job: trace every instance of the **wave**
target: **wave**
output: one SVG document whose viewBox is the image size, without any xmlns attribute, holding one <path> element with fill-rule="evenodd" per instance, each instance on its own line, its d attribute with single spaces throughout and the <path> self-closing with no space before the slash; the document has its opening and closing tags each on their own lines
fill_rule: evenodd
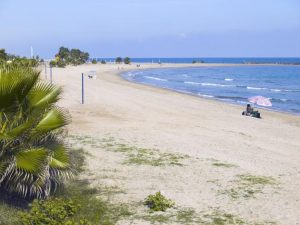
<svg viewBox="0 0 300 225">
<path fill-rule="evenodd" d="M 235 79 L 228 78 L 223 79 L 226 81 L 233 81 Z"/>
<path fill-rule="evenodd" d="M 215 83 L 202 83 L 187 81 L 183 82 L 186 84 L 196 85 L 207 86 L 223 87 L 234 87 L 234 85 L 217 84 Z"/>
<path fill-rule="evenodd" d="M 291 90 L 293 89 L 280 89 L 274 88 L 258 87 L 243 86 L 241 85 L 242 86 L 237 85 L 237 87 L 246 87 L 247 89 L 254 90 L 266 90 L 274 92 L 300 92 L 300 90 L 295 89 Z"/>
<path fill-rule="evenodd" d="M 277 89 L 270 89 L 271 91 L 276 92 L 281 92 L 283 90 Z"/>
<path fill-rule="evenodd" d="M 233 85 L 226 85 L 222 84 L 208 83 L 201 83 L 202 86 L 210 86 L 225 87 L 233 87 Z"/>
<path fill-rule="evenodd" d="M 144 76 L 144 78 L 146 78 L 154 80 L 162 81 L 167 82 L 168 80 L 167 79 L 163 79 L 155 77 L 149 76 Z"/>
<path fill-rule="evenodd" d="M 245 88 L 252 90 L 267 90 L 268 88 L 252 87 L 248 86 Z"/>
<path fill-rule="evenodd" d="M 210 95 L 209 95 L 198 93 L 197 95 L 202 97 L 209 98 L 214 98 L 216 96 Z"/>
<path fill-rule="evenodd" d="M 183 83 L 187 84 L 196 85 L 201 85 L 201 83 L 195 82 L 186 81 Z"/>
</svg>

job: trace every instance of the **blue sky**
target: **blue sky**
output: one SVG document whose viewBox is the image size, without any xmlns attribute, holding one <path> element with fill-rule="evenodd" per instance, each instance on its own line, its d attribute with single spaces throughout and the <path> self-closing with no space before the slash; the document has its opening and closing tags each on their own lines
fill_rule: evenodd
<svg viewBox="0 0 300 225">
<path fill-rule="evenodd" d="M 30 56 L 30 46 L 33 46 L 35 54 L 48 58 L 54 55 L 59 47 L 79 48 L 89 52 L 92 57 L 114 57 L 119 56 L 142 57 L 260 57 L 268 56 L 276 57 L 300 57 L 300 0 L 294 0 L 53 0 L 49 1 L 27 0 L 0 0 L 0 48 L 5 48 L 9 52 L 21 55 Z"/>
</svg>

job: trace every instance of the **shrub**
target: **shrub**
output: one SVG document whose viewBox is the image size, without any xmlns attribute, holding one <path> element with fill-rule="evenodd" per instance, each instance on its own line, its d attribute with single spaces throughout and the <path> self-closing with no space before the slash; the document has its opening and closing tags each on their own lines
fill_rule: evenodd
<svg viewBox="0 0 300 225">
<path fill-rule="evenodd" d="M 119 64 L 122 63 L 123 59 L 121 57 L 117 57 L 115 60 L 115 62 Z"/>
<path fill-rule="evenodd" d="M 148 206 L 152 211 L 165 211 L 169 208 L 171 208 L 176 204 L 171 200 L 166 198 L 166 197 L 162 195 L 160 191 L 153 195 L 149 195 L 145 200 L 144 204 Z"/>
<path fill-rule="evenodd" d="M 56 65 L 57 67 L 64 68 L 66 65 L 65 61 L 61 60 L 58 60 Z"/>
<path fill-rule="evenodd" d="M 93 59 L 92 62 L 92 64 L 97 64 L 97 60 L 95 59 Z"/>
<path fill-rule="evenodd" d="M 50 66 L 55 67 L 57 64 L 58 63 L 54 60 L 51 60 L 50 62 Z"/>
<path fill-rule="evenodd" d="M 106 61 L 105 60 L 101 60 L 101 64 L 106 64 Z"/>
<path fill-rule="evenodd" d="M 130 64 L 131 63 L 131 59 L 128 57 L 127 56 L 124 60 L 125 65 L 126 64 Z"/>
<path fill-rule="evenodd" d="M 55 199 L 43 200 L 34 200 L 32 204 L 29 212 L 23 212 L 19 213 L 20 223 L 24 225 L 37 225 L 41 224 L 54 225 L 66 224 L 71 225 L 75 224 L 82 225 L 86 225 L 90 224 L 86 219 L 80 218 L 75 221 L 73 217 L 79 209 L 80 205 L 71 200 L 60 198 L 53 198 Z"/>
<path fill-rule="evenodd" d="M 8 56 L 5 50 L 6 49 L 0 49 L 0 60 L 6 61 Z"/>
</svg>

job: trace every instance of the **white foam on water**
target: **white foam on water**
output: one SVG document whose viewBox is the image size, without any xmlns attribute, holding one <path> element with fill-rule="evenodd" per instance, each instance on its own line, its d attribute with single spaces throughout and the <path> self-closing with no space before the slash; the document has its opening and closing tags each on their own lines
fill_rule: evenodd
<svg viewBox="0 0 300 225">
<path fill-rule="evenodd" d="M 247 86 L 247 89 L 252 90 L 266 90 L 267 88 L 251 87 Z"/>
<path fill-rule="evenodd" d="M 228 78 L 223 79 L 226 81 L 233 81 L 235 79 Z"/>
<path fill-rule="evenodd" d="M 201 83 L 195 82 L 191 82 L 187 81 L 183 83 L 187 84 L 196 85 L 201 85 Z"/>
<path fill-rule="evenodd" d="M 162 81 L 167 82 L 168 80 L 167 79 L 163 79 L 155 77 L 149 76 L 144 76 L 144 78 L 146 78 L 154 80 Z"/>
<path fill-rule="evenodd" d="M 215 97 L 211 95 L 207 95 L 198 93 L 199 96 L 207 98 L 213 98 Z"/>
<path fill-rule="evenodd" d="M 202 86 L 210 86 L 225 87 L 233 87 L 233 85 L 226 85 L 222 84 L 208 83 L 201 83 Z"/>
<path fill-rule="evenodd" d="M 269 89 L 272 91 L 277 92 L 281 92 L 281 90 L 279 89 Z"/>
</svg>

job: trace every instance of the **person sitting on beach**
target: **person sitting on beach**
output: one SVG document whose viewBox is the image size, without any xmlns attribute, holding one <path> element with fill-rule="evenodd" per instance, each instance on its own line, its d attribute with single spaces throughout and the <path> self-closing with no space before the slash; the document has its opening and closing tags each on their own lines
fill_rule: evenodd
<svg viewBox="0 0 300 225">
<path fill-rule="evenodd" d="M 250 116 L 258 118 L 261 118 L 260 115 L 259 111 L 254 111 L 254 107 L 253 109 L 250 104 L 247 104 L 246 111 L 243 111 L 242 115 Z"/>
<path fill-rule="evenodd" d="M 253 109 L 250 104 L 247 104 L 246 111 L 243 111 L 242 115 L 250 116 L 253 112 Z"/>
</svg>

